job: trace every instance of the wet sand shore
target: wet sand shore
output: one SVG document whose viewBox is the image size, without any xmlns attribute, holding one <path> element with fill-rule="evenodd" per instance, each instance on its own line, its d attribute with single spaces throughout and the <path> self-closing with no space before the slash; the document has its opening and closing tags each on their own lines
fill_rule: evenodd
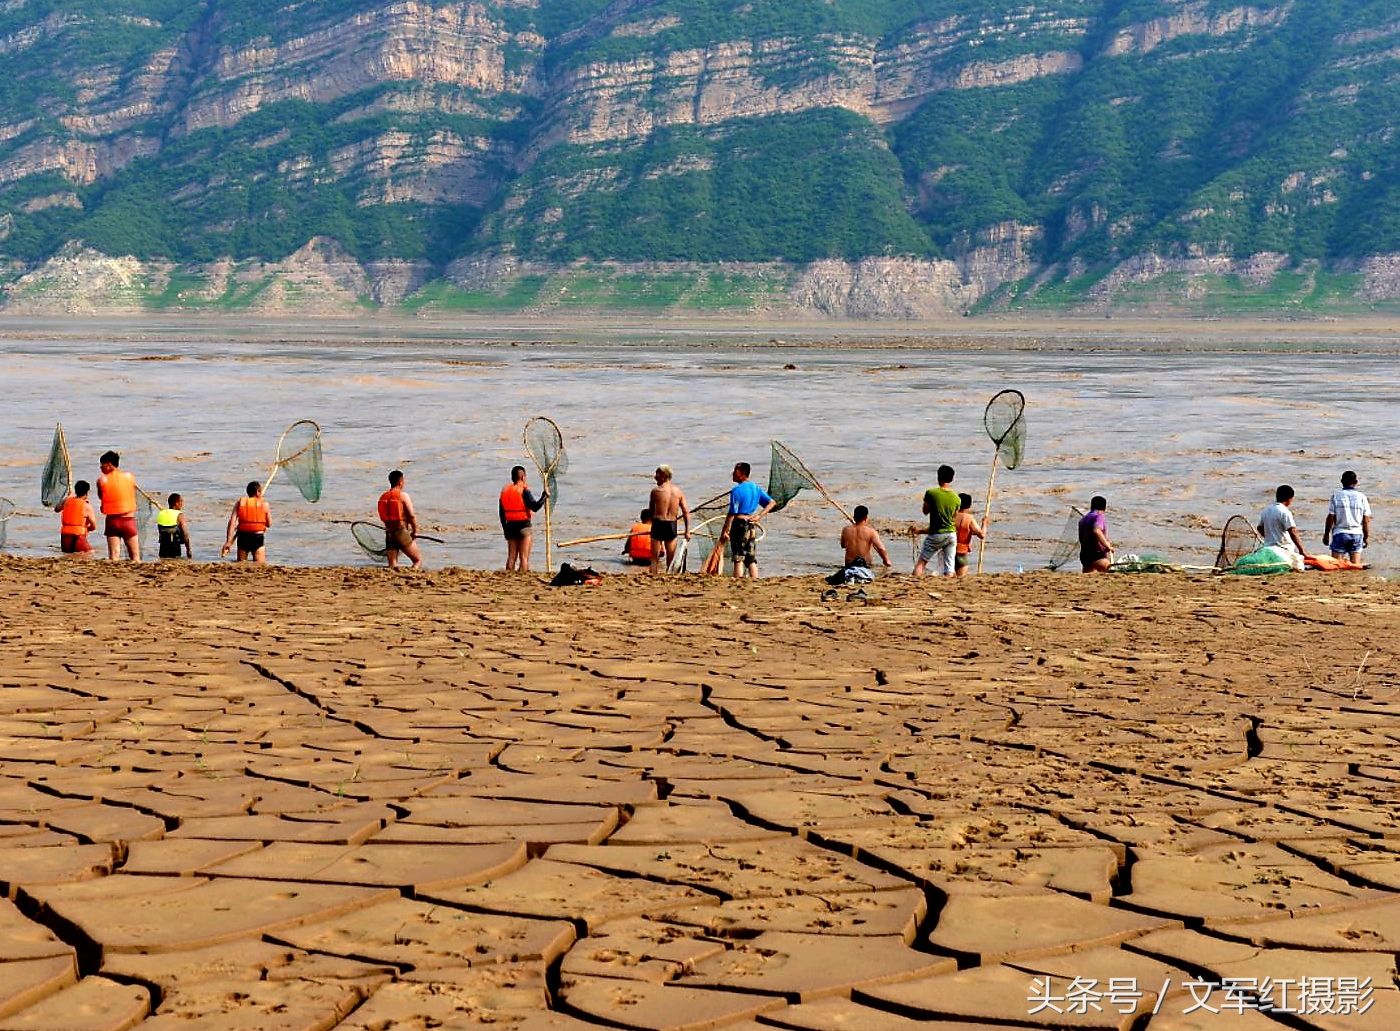
<svg viewBox="0 0 1400 1031">
<path fill-rule="evenodd" d="M 486 573 L 85 564 L 3 559 L 0 577 L 0 1028 L 703 1028 L 872 1029 L 1113 1028 L 1122 1031 L 1264 1031 L 1277 1027 L 1389 1031 L 1400 1026 L 1400 669 L 1400 587 L 1357 575 L 1279 578 L 1000 576 L 957 583 L 892 577 L 828 603 L 815 577 L 758 582 L 612 577 L 596 588 L 548 589 L 538 579 Z"/>
</svg>

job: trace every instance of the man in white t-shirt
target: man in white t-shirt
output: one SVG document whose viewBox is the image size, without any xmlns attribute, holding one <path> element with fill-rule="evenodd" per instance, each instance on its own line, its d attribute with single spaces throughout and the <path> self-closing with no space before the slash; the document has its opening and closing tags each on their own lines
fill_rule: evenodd
<svg viewBox="0 0 1400 1031">
<path fill-rule="evenodd" d="M 1330 500 L 1324 530 L 1324 542 L 1329 546 L 1333 557 L 1359 562 L 1362 550 L 1369 545 L 1371 521 L 1371 510 L 1366 495 L 1357 489 L 1358 477 L 1354 471 L 1348 470 L 1341 476 L 1341 489 L 1334 492 Z"/>
<path fill-rule="evenodd" d="M 1296 492 L 1287 484 L 1278 486 L 1275 493 L 1276 501 L 1263 511 L 1257 528 L 1264 544 L 1298 556 L 1295 564 L 1300 570 L 1306 553 L 1296 527 L 1296 522 L 1291 511 L 1291 504 Z"/>
</svg>

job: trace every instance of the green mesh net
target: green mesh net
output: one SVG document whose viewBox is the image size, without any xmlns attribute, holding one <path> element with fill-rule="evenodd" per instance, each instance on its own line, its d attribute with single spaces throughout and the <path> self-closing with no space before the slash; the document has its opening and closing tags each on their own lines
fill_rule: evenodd
<svg viewBox="0 0 1400 1031">
<path fill-rule="evenodd" d="M 316 503 L 321 498 L 324 480 L 324 467 L 321 439 L 321 430 L 318 424 L 310 420 L 301 420 L 288 427 L 279 440 L 276 460 L 265 484 L 270 484 L 280 473 L 290 480 L 308 502 Z"/>
<path fill-rule="evenodd" d="M 379 561 L 387 561 L 387 550 L 385 546 L 385 532 L 384 527 L 376 523 L 364 521 L 358 521 L 351 524 L 351 533 L 359 547 L 369 556 Z"/>
<path fill-rule="evenodd" d="M 1237 559 L 1226 572 L 1237 575 L 1270 575 L 1293 572 L 1297 569 L 1295 562 L 1281 549 L 1269 546 L 1263 546 Z"/>
<path fill-rule="evenodd" d="M 1228 520 L 1222 533 L 1221 542 L 1214 563 L 1216 570 L 1229 571 L 1239 560 L 1260 548 L 1261 540 L 1255 528 L 1244 515 L 1235 515 Z"/>
<path fill-rule="evenodd" d="M 56 426 L 49 454 L 42 473 L 41 490 L 41 502 L 46 509 L 54 509 L 64 501 L 71 492 L 73 479 L 71 461 L 62 427 L 60 423 Z"/>
<path fill-rule="evenodd" d="M 0 498 L 0 549 L 4 548 L 7 541 L 8 529 L 11 519 L 15 512 L 15 505 L 8 499 Z"/>
<path fill-rule="evenodd" d="M 849 521 L 853 522 L 851 515 L 833 498 L 815 474 L 789 447 L 774 439 L 771 443 L 771 455 L 768 488 L 767 492 L 776 502 L 773 511 L 780 511 L 803 489 L 815 490 L 826 501 L 838 510 Z"/>
<path fill-rule="evenodd" d="M 147 546 L 156 524 L 155 519 L 161 507 L 155 498 L 138 488 L 137 493 L 137 506 L 136 517 L 138 529 L 138 538 L 143 548 Z"/>
<path fill-rule="evenodd" d="M 714 550 L 719 546 L 719 539 L 728 509 L 730 492 L 725 492 L 691 509 L 692 521 L 692 538 L 678 549 L 671 571 L 702 570 Z M 729 557 L 725 546 L 725 559 Z"/>
<path fill-rule="evenodd" d="M 1109 571 L 1115 573 L 1167 573 L 1180 571 L 1180 567 L 1172 563 L 1164 557 L 1156 553 L 1146 552 L 1146 553 L 1125 555 L 1121 560 L 1113 562 L 1109 567 Z"/>
<path fill-rule="evenodd" d="M 804 489 L 822 490 L 820 483 L 805 465 L 789 448 L 777 441 L 773 440 L 767 493 L 776 501 L 773 511 L 780 511 Z"/>
<path fill-rule="evenodd" d="M 550 508 L 556 507 L 558 497 L 558 478 L 568 472 L 568 457 L 559 428 L 550 418 L 537 416 L 531 419 L 525 427 L 523 442 L 526 450 L 541 476 L 544 488 L 550 495 Z"/>
<path fill-rule="evenodd" d="M 984 411 L 984 425 L 989 436 L 994 443 L 1001 463 L 1008 470 L 1017 468 L 1023 459 L 1026 434 L 1025 399 L 1023 394 L 1016 390 L 1003 390 L 993 397 Z"/>
<path fill-rule="evenodd" d="M 1085 513 L 1073 505 L 1067 521 L 1046 565 L 1050 570 L 1058 570 L 1079 556 L 1080 550 L 1078 532 L 1079 523 Z"/>
</svg>

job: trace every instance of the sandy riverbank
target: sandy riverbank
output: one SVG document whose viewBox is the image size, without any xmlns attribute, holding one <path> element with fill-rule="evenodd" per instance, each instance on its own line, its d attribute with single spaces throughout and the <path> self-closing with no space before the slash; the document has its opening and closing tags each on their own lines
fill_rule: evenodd
<svg viewBox="0 0 1400 1031">
<path fill-rule="evenodd" d="M 1400 1025 L 1394 961 L 1400 949 L 1400 587 L 1348 574 L 1259 581 L 1168 577 L 1009 576 L 956 583 L 883 579 L 862 599 L 821 603 L 819 581 L 609 580 L 597 588 L 557 590 L 506 575 L 180 566 L 119 567 L 13 560 L 0 562 L 0 885 L 0 1027 L 18 1028 L 712 1027 L 963 1031 L 1008 1026 L 1257 1031 L 1281 1026 L 1259 1014 L 1184 1013 L 1202 992 L 1221 1008 L 1220 979 L 1372 978 L 1367 1015 L 1293 1016 L 1285 1026 L 1386 1031 Z M 1061 997 L 1074 976 L 1097 982 L 1099 1012 L 1060 1016 L 1027 1000 L 1043 977 Z"/>
</svg>

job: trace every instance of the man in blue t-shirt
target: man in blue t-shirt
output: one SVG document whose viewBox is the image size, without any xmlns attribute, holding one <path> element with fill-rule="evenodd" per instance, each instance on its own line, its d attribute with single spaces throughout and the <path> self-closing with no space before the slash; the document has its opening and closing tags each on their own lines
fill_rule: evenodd
<svg viewBox="0 0 1400 1031">
<path fill-rule="evenodd" d="M 746 461 L 735 464 L 732 476 L 735 486 L 731 489 L 729 507 L 720 537 L 720 547 L 729 542 L 734 564 L 734 577 L 741 578 L 747 572 L 750 577 L 758 578 L 758 567 L 756 557 L 756 529 L 761 518 L 774 508 L 776 502 L 762 488 L 750 481 L 751 467 Z"/>
</svg>

